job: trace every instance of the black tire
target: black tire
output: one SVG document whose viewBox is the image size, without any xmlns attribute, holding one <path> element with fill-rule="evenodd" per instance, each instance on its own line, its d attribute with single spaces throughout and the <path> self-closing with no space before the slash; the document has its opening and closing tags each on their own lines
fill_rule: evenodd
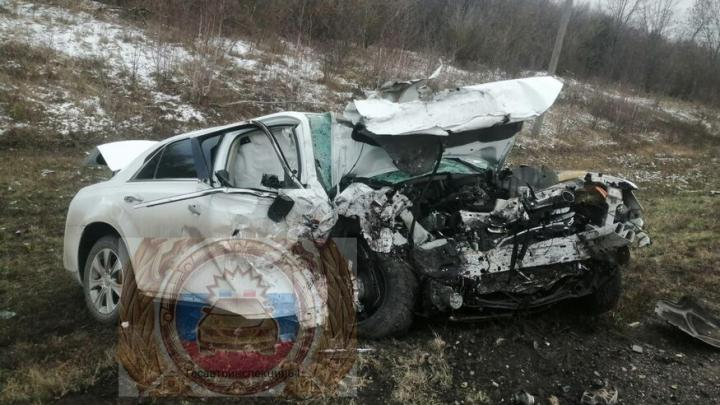
<svg viewBox="0 0 720 405">
<path fill-rule="evenodd" d="M 600 315 L 610 311 L 616 308 L 622 295 L 622 275 L 619 267 L 612 266 L 610 269 L 606 270 L 602 277 L 601 283 L 597 287 L 592 294 L 582 298 L 582 302 L 587 311 L 591 315 Z"/>
<path fill-rule="evenodd" d="M 119 317 L 117 359 L 135 384 L 141 396 L 156 394 L 161 395 L 167 395 L 171 393 L 178 395 L 188 395 L 192 393 L 191 388 L 171 373 L 167 373 L 163 361 L 163 352 L 156 339 L 154 294 L 143 294 L 138 285 L 138 278 L 143 275 L 148 276 L 150 272 L 147 262 L 158 255 L 159 248 L 146 240 L 140 246 L 135 254 L 134 258 L 140 269 L 147 269 L 140 275 L 136 275 L 133 266 L 129 264 L 126 268 Z M 164 374 L 168 374 L 165 382 L 169 385 L 175 384 L 170 391 L 166 391 L 166 385 L 156 383 Z M 177 249 L 168 249 L 171 254 L 176 253 Z M 166 260 L 163 256 L 158 260 Z"/>
<path fill-rule="evenodd" d="M 371 253 L 372 259 L 368 262 L 358 258 L 358 279 L 361 279 L 361 272 L 374 271 L 382 277 L 383 283 L 381 290 L 382 300 L 377 308 L 369 316 L 358 312 L 358 336 L 369 339 L 378 339 L 386 337 L 403 335 L 411 326 L 418 292 L 418 282 L 410 265 L 398 257 L 388 257 Z"/>
<path fill-rule="evenodd" d="M 94 319 L 101 323 L 109 325 L 116 325 L 118 320 L 120 309 L 120 296 L 121 289 L 112 287 L 118 285 L 122 286 L 124 281 L 125 271 L 129 265 L 129 259 L 126 248 L 120 239 L 117 236 L 109 235 L 101 238 L 95 243 L 87 256 L 83 273 L 83 287 L 85 302 L 89 312 Z M 113 302 L 115 305 L 106 305 L 104 309 L 99 309 L 96 303 L 101 291 L 103 287 L 95 286 L 91 286 L 91 282 L 96 280 L 98 273 L 93 267 L 96 257 L 102 262 L 103 253 L 109 250 L 112 254 L 108 263 L 104 264 L 113 273 L 109 275 L 105 299 L 99 298 L 103 302 Z M 119 262 L 120 267 L 119 271 L 113 271 L 116 262 Z M 116 283 L 111 285 L 110 279 Z"/>
</svg>

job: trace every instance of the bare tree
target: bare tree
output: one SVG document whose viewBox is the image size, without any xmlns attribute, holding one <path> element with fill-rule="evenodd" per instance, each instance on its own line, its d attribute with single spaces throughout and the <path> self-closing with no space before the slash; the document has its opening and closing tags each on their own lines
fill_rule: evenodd
<svg viewBox="0 0 720 405">
<path fill-rule="evenodd" d="M 612 17 L 616 25 L 629 25 L 638 14 L 643 10 L 644 4 L 644 0 L 607 0 L 605 7 L 605 11 Z"/>
<path fill-rule="evenodd" d="M 368 65 L 360 77 L 367 77 L 368 85 L 391 77 L 413 75 L 418 71 L 413 51 L 445 57 L 451 62 L 471 70 L 479 67 L 513 76 L 527 70 L 544 70 L 562 12 L 561 2 L 554 0 L 314 0 L 208 0 L 201 1 L 156 0 L 101 0 L 132 9 L 145 8 L 150 29 L 156 32 L 157 44 L 153 59 L 158 77 L 171 76 L 174 70 L 183 69 L 191 85 L 186 87 L 190 99 L 204 101 L 219 82 L 213 66 L 225 63 L 224 56 L 236 39 L 248 39 L 273 57 L 295 49 L 299 54 L 294 63 L 301 69 L 306 65 L 304 53 L 320 50 L 326 79 L 343 73 L 350 66 L 355 66 L 355 57 L 363 58 Z M 720 0 L 695 0 L 688 17 L 682 20 L 685 29 L 681 36 L 674 35 L 679 0 L 602 0 L 602 10 L 592 10 L 582 3 L 575 6 L 560 62 L 560 74 L 571 73 L 581 79 L 597 79 L 628 83 L 650 93 L 663 93 L 720 105 L 720 4 Z M 182 42 L 199 57 L 182 67 L 172 52 Z"/>
<path fill-rule="evenodd" d="M 713 60 L 717 60 L 720 55 L 720 0 L 696 0 L 691 10 L 689 18 L 688 25 L 691 31 L 690 39 L 708 50 Z"/>
<path fill-rule="evenodd" d="M 643 7 L 642 20 L 644 24 L 644 27 L 650 35 L 659 37 L 667 35 L 669 30 L 672 26 L 674 18 L 674 14 L 678 1 L 679 0 L 653 0 L 651 1 L 644 2 Z"/>
<path fill-rule="evenodd" d="M 223 36 L 224 17 L 226 10 L 226 0 L 204 1 L 200 7 L 196 17 L 198 22 L 196 34 L 192 41 L 193 57 L 184 67 L 185 72 L 191 81 L 188 90 L 188 96 L 195 102 L 199 102 L 209 95 L 217 79 L 216 66 L 220 66 L 233 48 L 236 42 Z"/>
<path fill-rule="evenodd" d="M 459 53 L 465 48 L 471 45 L 472 38 L 476 30 L 477 20 L 474 7 L 471 9 L 471 4 L 468 2 L 457 1 L 452 3 L 448 6 L 447 29 L 447 40 L 450 46 L 450 55 L 453 60 L 457 59 Z"/>
</svg>

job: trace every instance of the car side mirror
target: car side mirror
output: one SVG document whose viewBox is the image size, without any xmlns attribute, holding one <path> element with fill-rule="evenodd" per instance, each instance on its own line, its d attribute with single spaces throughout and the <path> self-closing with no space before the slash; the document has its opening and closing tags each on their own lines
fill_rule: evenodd
<svg viewBox="0 0 720 405">
<path fill-rule="evenodd" d="M 270 206 L 268 210 L 268 218 L 275 222 L 279 222 L 283 220 L 289 213 L 293 207 L 295 202 L 289 197 L 285 195 L 278 195 Z"/>
<path fill-rule="evenodd" d="M 269 188 L 278 189 L 283 188 L 283 184 L 279 179 L 277 175 L 273 174 L 263 174 L 261 181 L 261 184 L 265 187 Z"/>
<path fill-rule="evenodd" d="M 215 172 L 215 174 L 222 186 L 227 187 L 233 187 L 233 186 L 230 180 L 228 171 L 226 170 L 219 170 Z"/>
</svg>

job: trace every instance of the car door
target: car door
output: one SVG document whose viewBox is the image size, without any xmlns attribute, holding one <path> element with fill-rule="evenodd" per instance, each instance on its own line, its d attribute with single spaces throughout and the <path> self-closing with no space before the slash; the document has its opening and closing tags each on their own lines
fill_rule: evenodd
<svg viewBox="0 0 720 405">
<path fill-rule="evenodd" d="M 301 131 L 309 131 L 309 124 L 291 116 L 275 116 L 269 128 L 257 121 L 209 136 L 217 136 L 216 142 L 205 143 L 204 139 L 191 139 L 191 143 L 182 146 L 182 152 L 164 152 L 159 156 L 153 156 L 139 172 L 134 184 L 127 189 L 129 204 L 134 207 L 130 213 L 140 236 L 189 237 L 196 239 L 237 237 L 284 238 L 288 230 L 288 223 L 283 218 L 271 220 L 268 215 L 270 208 L 280 195 L 293 195 L 295 224 L 312 220 L 310 213 L 315 205 L 323 205 L 325 214 L 330 211 L 327 195 L 313 175 L 313 155 L 310 140 Z M 165 175 L 164 167 L 168 154 L 174 158 L 166 165 L 183 174 Z M 198 174 L 196 179 L 189 178 L 191 174 Z M 191 167 L 190 161 L 194 162 L 195 172 Z M 223 171 L 226 176 L 216 176 Z M 157 158 L 157 167 L 153 162 Z"/>
<path fill-rule="evenodd" d="M 205 234 L 217 237 L 280 237 L 288 229 L 284 221 L 275 222 L 268 217 L 268 211 L 280 192 L 285 188 L 299 188 L 288 176 L 299 179 L 303 173 L 301 155 L 298 143 L 297 122 L 289 122 L 269 127 L 272 138 L 261 128 L 253 126 L 227 134 L 220 147 L 221 154 L 215 166 L 216 171 L 225 171 L 229 181 L 227 192 L 213 194 L 206 203 L 209 217 L 202 225 Z M 286 163 L 290 173 L 286 174 L 282 163 Z"/>
<path fill-rule="evenodd" d="M 168 238 L 198 237 L 198 228 L 202 218 L 202 203 L 205 198 L 202 194 L 212 187 L 201 179 L 203 162 L 198 162 L 197 146 L 193 146 L 195 139 L 187 138 L 167 144 L 150 156 L 142 167 L 124 186 L 121 193 L 125 228 L 125 236 L 130 245 L 136 246 L 142 239 L 159 237 Z"/>
</svg>

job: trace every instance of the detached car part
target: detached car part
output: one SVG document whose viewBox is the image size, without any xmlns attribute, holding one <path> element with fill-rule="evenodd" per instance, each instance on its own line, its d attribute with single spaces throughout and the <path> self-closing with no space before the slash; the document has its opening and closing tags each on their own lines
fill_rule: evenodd
<svg viewBox="0 0 720 405">
<path fill-rule="evenodd" d="M 720 347 L 720 320 L 695 298 L 688 296 L 684 296 L 678 302 L 674 302 L 666 300 L 660 300 L 656 303 L 655 312 L 657 316 L 689 335 L 719 349 Z"/>
</svg>

